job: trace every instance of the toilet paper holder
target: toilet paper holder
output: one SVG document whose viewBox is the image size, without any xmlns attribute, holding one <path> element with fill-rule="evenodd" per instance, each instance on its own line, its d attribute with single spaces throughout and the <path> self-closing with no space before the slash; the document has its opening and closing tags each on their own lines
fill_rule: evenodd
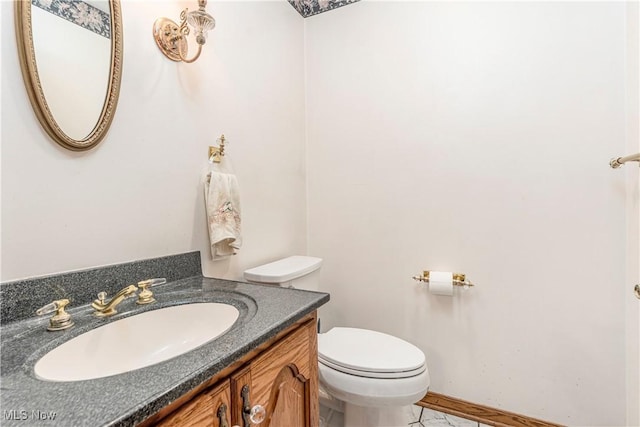
<svg viewBox="0 0 640 427">
<path fill-rule="evenodd" d="M 475 285 L 466 279 L 466 274 L 462 273 L 452 273 L 453 277 L 453 285 L 457 286 L 468 287 L 474 286 Z M 429 283 L 430 271 L 423 271 L 422 275 L 412 277 L 415 281 Z"/>
</svg>

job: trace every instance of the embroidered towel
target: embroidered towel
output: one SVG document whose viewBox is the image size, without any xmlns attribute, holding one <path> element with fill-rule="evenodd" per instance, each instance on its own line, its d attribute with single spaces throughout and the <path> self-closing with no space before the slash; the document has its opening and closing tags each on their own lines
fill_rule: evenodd
<svg viewBox="0 0 640 427">
<path fill-rule="evenodd" d="M 235 175 L 212 171 L 207 176 L 204 185 L 206 210 L 212 259 L 216 260 L 225 258 L 235 254 L 242 244 L 241 229 L 241 219 L 238 183 Z"/>
</svg>

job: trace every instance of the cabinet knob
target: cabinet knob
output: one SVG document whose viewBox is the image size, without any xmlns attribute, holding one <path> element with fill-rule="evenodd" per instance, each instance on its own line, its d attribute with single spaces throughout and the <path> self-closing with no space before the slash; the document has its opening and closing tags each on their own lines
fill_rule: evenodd
<svg viewBox="0 0 640 427">
<path fill-rule="evenodd" d="M 266 416 L 266 409 L 261 405 L 256 405 L 251 408 L 249 416 L 250 421 L 255 424 L 259 424 L 263 422 L 265 420 Z"/>
<path fill-rule="evenodd" d="M 241 397 L 243 402 L 242 413 L 243 422 L 245 427 L 250 427 L 251 423 L 256 424 L 260 424 L 265 420 L 266 416 L 266 409 L 261 405 L 256 405 L 252 407 L 250 402 L 249 393 L 250 393 L 248 385 L 244 385 L 241 390 Z"/>
</svg>

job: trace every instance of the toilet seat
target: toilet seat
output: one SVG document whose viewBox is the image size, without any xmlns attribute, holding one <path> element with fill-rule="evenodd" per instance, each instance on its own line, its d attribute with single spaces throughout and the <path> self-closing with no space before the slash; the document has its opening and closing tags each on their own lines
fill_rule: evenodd
<svg viewBox="0 0 640 427">
<path fill-rule="evenodd" d="M 420 374 L 426 370 L 426 365 L 424 365 L 420 368 L 412 371 L 392 372 L 386 373 L 382 372 L 371 372 L 353 369 L 338 365 L 330 362 L 321 358 L 318 359 L 320 364 L 339 372 L 346 374 L 375 379 L 395 379 L 412 377 Z"/>
<path fill-rule="evenodd" d="M 428 390 L 430 382 L 430 377 L 428 369 L 415 376 L 406 378 L 370 378 L 343 373 L 320 363 L 318 372 L 320 382 L 330 395 L 341 401 L 345 402 L 347 406 L 352 405 L 371 408 L 410 405 L 418 401 L 424 397 Z"/>
<path fill-rule="evenodd" d="M 399 338 L 379 332 L 364 329 L 340 327 L 336 327 L 326 333 L 318 335 L 318 357 L 319 363 L 342 373 L 368 378 L 386 379 L 407 378 L 419 375 L 426 370 L 426 366 L 424 353 L 417 347 Z"/>
</svg>

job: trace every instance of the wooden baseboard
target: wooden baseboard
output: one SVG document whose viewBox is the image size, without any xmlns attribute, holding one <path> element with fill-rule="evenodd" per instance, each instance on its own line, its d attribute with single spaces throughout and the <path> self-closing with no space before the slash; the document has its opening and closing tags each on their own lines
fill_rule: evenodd
<svg viewBox="0 0 640 427">
<path fill-rule="evenodd" d="M 562 427 L 561 425 L 544 421 L 521 415 L 465 401 L 455 398 L 429 391 L 425 397 L 417 404 L 421 406 L 441 412 L 450 414 L 482 423 L 487 425 L 501 427 Z"/>
</svg>

